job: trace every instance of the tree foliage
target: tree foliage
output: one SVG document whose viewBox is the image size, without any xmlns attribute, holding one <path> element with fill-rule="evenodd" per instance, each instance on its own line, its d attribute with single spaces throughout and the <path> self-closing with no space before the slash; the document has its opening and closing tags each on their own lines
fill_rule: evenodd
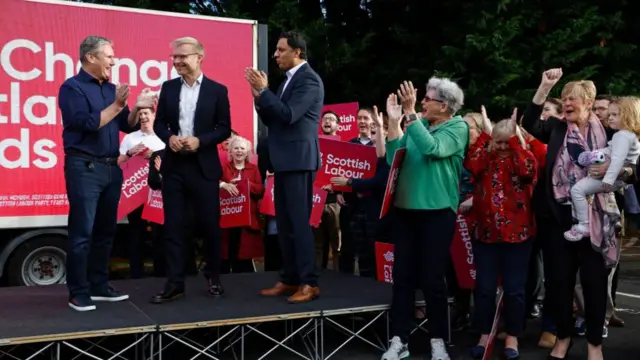
<svg viewBox="0 0 640 360">
<path fill-rule="evenodd" d="M 325 81 L 326 103 L 357 101 L 366 105 L 383 104 L 387 95 L 396 90 L 400 80 L 410 80 L 421 87 L 433 75 L 447 76 L 458 81 L 465 91 L 466 110 L 476 110 L 484 103 L 492 114 L 509 115 L 513 106 L 523 106 L 530 100 L 539 82 L 541 73 L 546 68 L 563 67 L 566 81 L 576 79 L 593 79 L 601 93 L 636 94 L 640 93 L 640 73 L 634 61 L 640 57 L 640 24 L 635 18 L 637 13 L 628 0 L 577 0 L 568 3 L 555 0 L 452 0 L 448 1 L 404 0 L 198 0 L 185 1 L 165 0 L 112 0 L 90 2 L 133 7 L 252 19 L 269 25 L 269 38 L 273 49 L 280 33 L 287 30 L 301 30 L 307 37 L 311 63 Z M 283 77 L 272 64 L 270 75 L 274 84 Z"/>
</svg>

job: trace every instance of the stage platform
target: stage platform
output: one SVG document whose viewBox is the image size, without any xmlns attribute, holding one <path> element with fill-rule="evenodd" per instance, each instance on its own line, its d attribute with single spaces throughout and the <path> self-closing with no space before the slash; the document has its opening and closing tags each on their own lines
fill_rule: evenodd
<svg viewBox="0 0 640 360">
<path fill-rule="evenodd" d="M 221 278 L 226 291 L 223 297 L 215 299 L 207 295 L 204 278 L 200 277 L 187 279 L 186 298 L 173 302 L 159 305 L 148 303 L 149 297 L 162 289 L 164 279 L 149 279 L 118 281 L 111 283 L 114 287 L 129 294 L 130 301 L 115 303 L 98 303 L 96 311 L 81 313 L 68 308 L 66 286 L 2 288 L 0 294 L 0 354 L 29 347 L 29 351 L 19 354 L 16 358 L 28 358 L 36 353 L 57 359 L 70 359 L 79 354 L 88 359 L 118 358 L 129 359 L 177 359 L 167 354 L 168 344 L 180 344 L 180 354 L 191 351 L 194 355 L 180 358 L 223 358 L 278 358 L 273 351 L 284 350 L 307 359 L 341 358 L 336 353 L 351 340 L 363 341 L 381 350 L 387 346 L 388 319 L 387 311 L 391 302 L 391 285 L 370 279 L 324 271 L 320 278 L 321 295 L 318 300 L 302 304 L 288 304 L 285 297 L 267 298 L 259 296 L 259 290 L 277 282 L 277 273 L 265 272 L 226 275 Z M 329 328 L 346 336 L 336 349 L 325 349 L 323 340 Z M 105 338 L 120 338 L 116 345 L 104 346 Z M 263 346 L 266 338 L 268 347 L 260 349 L 262 355 L 254 355 L 256 348 Z M 204 334 L 194 334 L 202 329 L 206 330 Z"/>
</svg>

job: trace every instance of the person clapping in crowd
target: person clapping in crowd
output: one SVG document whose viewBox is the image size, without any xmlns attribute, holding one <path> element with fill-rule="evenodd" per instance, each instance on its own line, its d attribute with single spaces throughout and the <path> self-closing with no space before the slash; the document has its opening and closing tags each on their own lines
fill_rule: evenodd
<svg viewBox="0 0 640 360">
<path fill-rule="evenodd" d="M 395 93 L 389 96 L 387 102 L 387 113 L 389 117 L 389 127 L 387 149 L 387 161 L 391 164 L 395 151 L 400 148 L 407 148 L 402 167 L 402 174 L 398 179 L 393 207 L 393 216 L 391 237 L 395 247 L 393 298 L 391 313 L 392 326 L 390 347 L 383 355 L 382 360 L 397 360 L 409 357 L 408 338 L 412 329 L 416 284 L 421 289 L 425 298 L 429 332 L 431 336 L 431 360 L 449 360 L 444 339 L 448 337 L 447 288 L 445 278 L 446 269 L 450 256 L 450 248 L 456 224 L 456 214 L 459 203 L 459 185 L 463 161 L 469 140 L 469 126 L 457 113 L 464 101 L 464 94 L 458 85 L 450 80 L 433 77 L 428 81 L 420 115 L 416 114 L 417 91 L 409 81 L 401 84 L 399 92 L 401 105 Z M 403 112 L 407 122 L 406 134 L 400 129 Z"/>
</svg>

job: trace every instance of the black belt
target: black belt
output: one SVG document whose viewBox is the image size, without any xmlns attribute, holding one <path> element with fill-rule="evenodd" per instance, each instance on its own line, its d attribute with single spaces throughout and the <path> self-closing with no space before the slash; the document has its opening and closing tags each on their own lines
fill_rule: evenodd
<svg viewBox="0 0 640 360">
<path fill-rule="evenodd" d="M 79 157 L 85 159 L 89 161 L 96 162 L 108 165 L 118 165 L 118 157 L 97 157 L 78 150 L 73 149 L 69 149 L 65 151 L 65 155 Z"/>
</svg>

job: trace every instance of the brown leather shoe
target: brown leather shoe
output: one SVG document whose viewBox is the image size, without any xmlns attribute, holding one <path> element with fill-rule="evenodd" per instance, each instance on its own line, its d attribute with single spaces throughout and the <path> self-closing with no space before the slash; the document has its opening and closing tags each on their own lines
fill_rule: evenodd
<svg viewBox="0 0 640 360">
<path fill-rule="evenodd" d="M 276 296 L 289 295 L 294 293 L 298 290 L 299 286 L 293 286 L 287 285 L 281 282 L 278 282 L 271 288 L 261 290 L 260 294 L 263 296 Z"/>
<path fill-rule="evenodd" d="M 302 303 L 311 301 L 316 299 L 320 295 L 320 291 L 319 287 L 313 287 L 308 285 L 304 285 L 299 288 L 297 292 L 287 299 L 289 303 Z"/>
<path fill-rule="evenodd" d="M 539 340 L 538 346 L 542 348 L 549 349 L 553 349 L 557 340 L 557 339 L 556 335 L 550 332 L 543 332 Z"/>
<path fill-rule="evenodd" d="M 625 325 L 625 323 L 623 319 L 622 319 L 614 312 L 610 318 L 609 323 L 610 326 L 617 327 L 624 327 Z"/>
</svg>

